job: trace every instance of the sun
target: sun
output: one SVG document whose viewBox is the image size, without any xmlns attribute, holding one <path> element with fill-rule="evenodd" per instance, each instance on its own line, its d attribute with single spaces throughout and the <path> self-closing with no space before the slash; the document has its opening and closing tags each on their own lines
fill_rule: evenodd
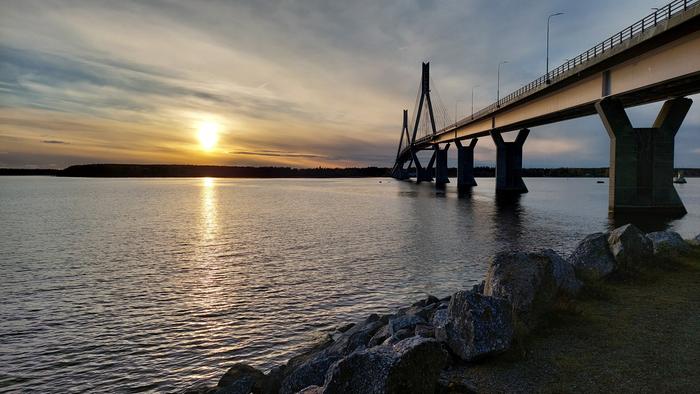
<svg viewBox="0 0 700 394">
<path fill-rule="evenodd" d="M 215 147 L 218 141 L 218 134 L 219 124 L 212 122 L 204 122 L 199 126 L 198 131 L 198 138 L 201 146 L 203 150 L 209 151 Z"/>
</svg>

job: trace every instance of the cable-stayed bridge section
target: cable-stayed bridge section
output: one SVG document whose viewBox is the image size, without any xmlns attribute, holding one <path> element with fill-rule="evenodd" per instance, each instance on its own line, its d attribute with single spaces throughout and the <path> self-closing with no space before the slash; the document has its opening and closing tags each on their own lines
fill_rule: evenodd
<svg viewBox="0 0 700 394">
<path fill-rule="evenodd" d="M 529 128 L 595 114 L 599 115 L 610 137 L 609 208 L 611 212 L 652 211 L 671 213 L 685 213 L 685 209 L 672 184 L 673 172 L 674 138 L 693 102 L 685 96 L 700 92 L 700 0 L 675 0 L 560 66 L 476 113 L 452 123 L 448 123 L 445 110 L 430 79 L 429 64 L 424 63 L 413 118 L 410 122 L 405 110 L 401 138 L 392 175 L 400 180 L 415 177 L 417 182 L 435 180 L 437 186 L 447 183 L 447 150 L 452 143 L 456 144 L 458 155 L 458 185 L 460 189 L 476 185 L 473 175 L 473 151 L 478 137 L 490 136 L 496 146 L 496 187 L 498 192 L 522 193 L 528 191 L 520 174 L 522 167 L 522 149 L 529 133 Z M 666 100 L 651 128 L 633 128 L 624 108 Z M 518 130 L 516 141 L 506 143 L 500 134 Z M 433 152 L 428 163 L 421 163 L 417 152 L 426 150 Z"/>
</svg>

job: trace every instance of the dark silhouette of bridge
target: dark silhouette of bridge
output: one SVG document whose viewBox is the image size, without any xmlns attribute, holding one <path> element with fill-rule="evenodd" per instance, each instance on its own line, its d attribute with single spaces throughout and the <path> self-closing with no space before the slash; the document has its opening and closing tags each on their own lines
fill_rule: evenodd
<svg viewBox="0 0 700 394">
<path fill-rule="evenodd" d="M 496 189 L 498 193 L 507 194 L 528 192 L 521 175 L 523 147 L 529 133 L 529 128 L 598 113 L 610 137 L 609 208 L 610 212 L 658 212 L 684 215 L 685 208 L 673 185 L 674 138 L 693 102 L 685 96 L 700 92 L 700 0 L 675 0 L 551 71 L 476 113 L 450 124 L 430 77 L 429 63 L 423 63 L 421 78 L 413 114 L 414 118 L 409 122 L 408 110 L 404 110 L 401 137 L 392 174 L 397 179 L 415 178 L 417 182 L 434 181 L 438 187 L 450 182 L 447 176 L 447 152 L 452 143 L 456 144 L 458 169 L 457 182 L 459 191 L 477 185 L 474 176 L 474 149 L 479 137 L 490 136 L 496 146 Z M 633 128 L 624 108 L 666 100 L 652 128 Z M 505 142 L 500 134 L 518 130 L 517 138 L 512 142 Z M 432 151 L 429 161 L 423 164 L 417 155 L 422 151 Z"/>
</svg>

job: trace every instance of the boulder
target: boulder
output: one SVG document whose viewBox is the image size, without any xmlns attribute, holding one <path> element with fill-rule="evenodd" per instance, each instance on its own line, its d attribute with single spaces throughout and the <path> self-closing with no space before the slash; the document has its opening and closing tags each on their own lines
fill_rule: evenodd
<svg viewBox="0 0 700 394">
<path fill-rule="evenodd" d="M 226 388 L 226 392 L 235 393 L 247 390 L 246 394 L 250 392 L 257 393 L 265 393 L 268 386 L 267 377 L 263 372 L 249 365 L 242 363 L 237 363 L 232 366 L 220 379 L 217 385 L 220 392 L 222 388 Z"/>
<path fill-rule="evenodd" d="M 577 294 L 581 289 L 583 285 L 581 281 L 576 276 L 573 266 L 565 260 L 557 253 L 550 249 L 544 249 L 541 253 L 548 257 L 550 261 L 550 271 L 553 278 L 559 291 L 572 296 Z"/>
<path fill-rule="evenodd" d="M 314 385 L 307 387 L 304 389 L 300 390 L 297 394 L 323 394 L 323 387 L 315 386 L 317 385 Z"/>
<path fill-rule="evenodd" d="M 438 303 L 440 300 L 436 297 L 432 295 L 427 295 L 427 297 L 412 304 L 411 306 L 414 307 L 423 307 L 436 303 Z"/>
<path fill-rule="evenodd" d="M 597 280 L 603 278 L 613 272 L 616 266 L 614 257 L 610 252 L 608 245 L 608 233 L 595 233 L 589 235 L 579 242 L 575 249 L 569 257 L 567 261 L 572 265 L 578 277 L 584 279 Z"/>
<path fill-rule="evenodd" d="M 422 317 L 417 315 L 411 314 L 405 315 L 390 319 L 388 324 L 389 330 L 389 335 L 395 335 L 399 331 L 404 329 L 408 329 L 413 330 L 417 324 L 425 324 L 426 320 Z"/>
<path fill-rule="evenodd" d="M 473 292 L 477 292 L 478 293 L 483 294 L 485 285 L 485 281 L 483 280 L 477 284 L 473 285 L 472 290 Z"/>
<path fill-rule="evenodd" d="M 428 324 L 418 324 L 415 328 L 414 335 L 423 337 L 430 338 L 434 337 L 434 328 L 432 325 Z"/>
<path fill-rule="evenodd" d="M 387 339 L 391 336 L 389 332 L 389 325 L 385 325 L 379 329 L 372 337 L 369 341 L 367 345 L 368 348 L 370 348 L 381 344 Z"/>
<path fill-rule="evenodd" d="M 414 336 L 414 330 L 410 328 L 405 328 L 398 331 L 392 335 L 386 340 L 383 343 L 383 345 L 392 345 L 399 342 L 404 339 Z"/>
<path fill-rule="evenodd" d="M 357 324 L 344 333 L 329 347 L 329 351 L 335 353 L 342 355 L 346 355 L 358 349 L 364 349 L 375 334 L 384 324 L 377 315 L 372 315 L 362 323 Z"/>
<path fill-rule="evenodd" d="M 682 238 L 678 233 L 671 231 L 661 231 L 645 234 L 651 240 L 653 248 L 653 254 L 655 258 L 663 260 L 673 259 L 684 255 L 690 252 L 690 247 Z"/>
<path fill-rule="evenodd" d="M 417 306 L 415 305 L 408 308 L 404 308 L 400 309 L 399 313 L 400 312 L 399 316 L 418 316 L 425 320 L 429 320 L 434 312 L 439 306 L 439 301 L 436 303 L 432 303 L 421 306 Z"/>
<path fill-rule="evenodd" d="M 255 383 L 251 377 L 246 376 L 224 387 L 221 387 L 216 390 L 215 394 L 243 394 L 258 393 L 254 386 Z"/>
<path fill-rule="evenodd" d="M 616 262 L 617 269 L 630 270 L 650 262 L 653 256 L 653 245 L 650 239 L 645 236 L 638 228 L 631 224 L 628 224 L 611 231 L 608 237 L 608 244 L 611 252 Z"/>
<path fill-rule="evenodd" d="M 433 316 L 431 322 L 434 328 L 434 336 L 438 341 L 443 342 L 447 341 L 445 325 L 446 327 L 448 320 L 448 308 L 437 310 Z"/>
<path fill-rule="evenodd" d="M 290 360 L 281 383 L 279 393 L 284 394 L 295 393 L 309 386 L 316 385 L 321 386 L 328 370 L 332 364 L 347 355 L 357 350 L 362 350 L 366 348 L 370 340 L 383 325 L 380 315 L 372 314 L 363 321 L 356 324 L 343 333 L 333 342 L 327 342 L 317 346 L 302 355 Z"/>
<path fill-rule="evenodd" d="M 282 381 L 279 391 L 280 394 L 293 394 L 307 387 L 315 385 L 323 385 L 326 374 L 332 364 L 342 359 L 342 355 L 325 350 L 319 353 L 314 355 L 297 366 L 287 367 L 289 371 Z"/>
<path fill-rule="evenodd" d="M 481 294 L 469 291 L 462 291 L 454 294 L 444 318 L 439 310 L 434 319 L 434 324 L 436 328 L 436 339 L 445 341 L 452 352 L 465 361 L 470 361 L 507 350 L 512 342 L 514 330 L 511 306 L 505 299 L 481 295 Z"/>
<path fill-rule="evenodd" d="M 353 327 L 357 323 L 349 323 L 341 325 L 335 330 L 342 333 L 343 333 L 347 331 Z"/>
<path fill-rule="evenodd" d="M 381 346 L 353 353 L 333 365 L 326 378 L 324 386 L 324 394 L 348 393 L 372 393 L 377 394 L 402 393 L 431 394 L 435 392 L 440 372 L 445 363 L 447 355 L 438 342 L 432 339 L 417 337 L 412 337 L 401 341 L 391 346 Z"/>
<path fill-rule="evenodd" d="M 493 259 L 487 273 L 483 295 L 504 298 L 510 302 L 518 319 L 530 327 L 536 325 L 538 316 L 552 307 L 557 296 L 561 293 L 574 293 L 582 286 L 576 278 L 572 267 L 552 250 L 543 250 L 538 252 L 525 253 L 521 252 L 500 252 Z"/>
<path fill-rule="evenodd" d="M 266 374 L 266 380 L 265 393 L 275 394 L 279 393 L 282 381 L 285 375 L 284 374 L 286 370 L 286 366 L 282 365 L 283 366 L 276 366 L 270 369 Z"/>
</svg>

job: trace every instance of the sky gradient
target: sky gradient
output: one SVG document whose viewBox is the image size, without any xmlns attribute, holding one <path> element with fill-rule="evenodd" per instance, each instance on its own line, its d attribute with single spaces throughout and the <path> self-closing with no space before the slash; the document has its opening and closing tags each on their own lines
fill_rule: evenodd
<svg viewBox="0 0 700 394">
<path fill-rule="evenodd" d="M 420 62 L 430 60 L 432 83 L 450 117 L 471 112 L 471 88 L 476 85 L 475 110 L 496 100 L 496 66 L 502 59 L 510 62 L 502 67 L 501 90 L 502 97 L 544 73 L 546 18 L 551 12 L 566 12 L 552 20 L 550 55 L 551 69 L 651 12 L 663 3 L 648 0 L 590 1 L 335 1 L 59 1 L 5 0 L 0 15 L 0 167 L 58 167 L 87 163 L 149 163 L 294 166 L 299 167 L 392 166 L 400 133 L 402 108 L 412 108 L 420 76 Z M 608 166 L 608 137 L 597 115 L 533 129 L 525 145 L 524 165 L 528 167 Z M 700 166 L 700 96 L 693 96 L 695 103 L 677 136 L 675 164 L 681 167 Z M 202 123 L 218 124 L 219 142 L 212 150 L 203 150 L 196 136 Z M 635 126 L 651 126 L 661 102 L 628 110 Z M 483 138 L 477 146 L 476 165 L 493 165 L 496 153 L 492 142 Z"/>
</svg>

